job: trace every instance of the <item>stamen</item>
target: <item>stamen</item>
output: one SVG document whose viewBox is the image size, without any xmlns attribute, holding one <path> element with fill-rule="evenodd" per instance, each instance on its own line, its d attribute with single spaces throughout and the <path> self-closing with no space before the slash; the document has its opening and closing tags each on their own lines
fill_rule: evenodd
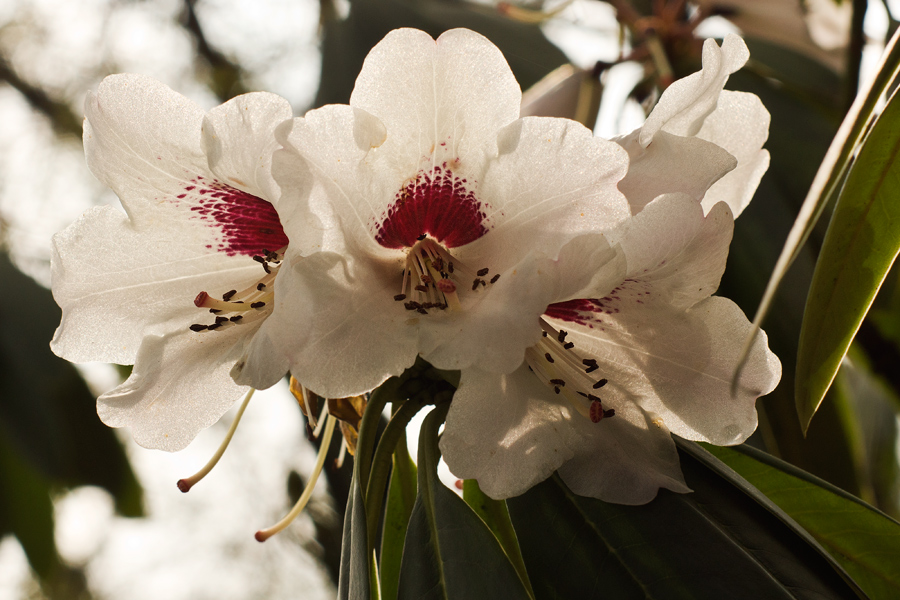
<svg viewBox="0 0 900 600">
<path fill-rule="evenodd" d="M 326 418 L 327 422 L 315 465 L 312 473 L 303 492 L 295 505 L 283 519 L 271 527 L 257 532 L 254 537 L 257 541 L 262 542 L 286 528 L 303 510 L 311 497 L 314 488 L 324 465 L 325 459 L 330 445 L 336 422 L 336 418 L 329 414 Z"/>
<path fill-rule="evenodd" d="M 238 291 L 233 289 L 227 292 L 222 296 L 222 300 L 227 301 L 229 301 L 237 292 Z"/>
<path fill-rule="evenodd" d="M 489 271 L 489 268 L 482 268 L 477 271 L 477 276 L 482 277 L 486 276 Z"/>
<path fill-rule="evenodd" d="M 500 274 L 496 274 L 491 278 L 490 282 L 491 284 L 495 284 L 499 279 L 501 275 Z"/>
<path fill-rule="evenodd" d="M 231 440 L 255 390 L 251 388 L 245 397 L 226 436 L 216 452 L 203 468 L 190 477 L 181 479 L 177 482 L 177 486 L 181 492 L 186 493 L 197 483 L 205 477 L 216 465 L 224 453 Z"/>
</svg>

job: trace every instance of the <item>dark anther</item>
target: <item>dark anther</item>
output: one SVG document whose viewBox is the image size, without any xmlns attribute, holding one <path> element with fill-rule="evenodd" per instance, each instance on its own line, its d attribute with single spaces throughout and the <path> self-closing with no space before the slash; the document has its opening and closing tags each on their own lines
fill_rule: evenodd
<svg viewBox="0 0 900 600">
<path fill-rule="evenodd" d="M 560 387 L 556 386 L 558 387 L 554 387 L 554 392 L 557 394 L 561 393 L 560 392 Z"/>
<path fill-rule="evenodd" d="M 576 345 L 575 344 L 571 342 L 568 342 L 563 345 L 564 349 L 568 349 L 567 350 L 572 348 Z"/>
<path fill-rule="evenodd" d="M 426 284 L 427 285 L 433 284 L 434 282 L 433 278 L 431 276 L 427 275 L 423 275 L 421 278 L 422 282 Z"/>
<path fill-rule="evenodd" d="M 264 269 L 264 270 L 267 274 L 271 274 L 271 271 L 267 263 L 263 261 L 262 265 Z"/>
<path fill-rule="evenodd" d="M 266 303 L 261 301 L 257 302 L 251 303 L 250 307 L 255 309 L 265 307 Z"/>
<path fill-rule="evenodd" d="M 454 267 L 452 261 L 451 261 L 449 262 L 448 263 L 448 270 L 451 275 L 454 271 Z"/>
<path fill-rule="evenodd" d="M 408 310 L 415 310 L 416 307 L 414 302 L 410 301 L 411 302 L 405 302 L 404 304 L 404 308 Z"/>
<path fill-rule="evenodd" d="M 553 363 L 554 363 L 554 360 L 550 353 L 545 353 L 545 357 L 548 362 Z"/>
<path fill-rule="evenodd" d="M 561 379 L 552 379 L 551 378 L 550 383 L 561 387 L 565 386 L 565 381 Z"/>
<path fill-rule="evenodd" d="M 418 307 L 416 310 L 418 313 L 427 315 L 428 313 L 426 309 L 422 307 Z"/>
<path fill-rule="evenodd" d="M 427 292 L 427 287 L 424 285 L 419 284 L 421 285 L 416 285 L 415 288 L 418 291 L 423 292 Z"/>
<path fill-rule="evenodd" d="M 496 283 L 499 279 L 500 278 L 500 274 L 495 274 L 490 281 L 491 285 L 492 284 Z"/>
<path fill-rule="evenodd" d="M 210 324 L 207 328 L 209 330 L 214 330 L 222 326 L 221 325 L 220 323 L 212 323 L 214 324 Z"/>
<path fill-rule="evenodd" d="M 216 314 L 221 312 L 221 310 L 219 309 L 212 308 L 208 311 L 212 314 Z"/>
<path fill-rule="evenodd" d="M 542 331 L 542 337 L 547 337 L 548 335 L 549 334 L 545 331 Z"/>
<path fill-rule="evenodd" d="M 485 281 L 481 279 L 477 278 L 473 281 L 472 290 L 476 290 L 479 285 L 486 285 Z"/>
<path fill-rule="evenodd" d="M 584 365 L 588 366 L 592 366 L 597 365 L 597 360 L 595 359 L 583 359 L 582 361 Z"/>
<path fill-rule="evenodd" d="M 422 233 L 421 235 L 417 237 L 417 240 L 420 241 L 424 240 L 427 236 L 425 233 Z"/>
<path fill-rule="evenodd" d="M 202 331 L 208 329 L 208 326 L 203 324 L 193 324 L 190 326 L 190 330 L 197 332 Z"/>
<path fill-rule="evenodd" d="M 257 288 L 258 291 L 262 291 L 266 286 L 266 284 L 262 283 L 258 283 Z"/>
<path fill-rule="evenodd" d="M 607 418 L 615 416 L 615 409 L 607 409 L 603 410 L 603 418 Z"/>
<path fill-rule="evenodd" d="M 563 330 L 559 330 L 557 338 L 560 343 L 566 342 L 565 341 L 565 339 L 567 335 L 567 332 Z"/>
<path fill-rule="evenodd" d="M 242 315 L 237 315 L 230 318 L 231 323 L 232 322 L 236 322 L 240 321 L 243 317 Z"/>
<path fill-rule="evenodd" d="M 265 263 L 266 261 L 266 259 L 262 256 L 252 256 L 253 260 L 260 263 Z"/>
<path fill-rule="evenodd" d="M 218 316 L 215 318 L 215 322 L 218 323 L 223 323 L 229 321 L 229 318 L 227 317 L 222 316 Z"/>
<path fill-rule="evenodd" d="M 406 295 L 404 294 L 398 294 L 393 297 L 393 299 L 396 301 L 401 301 L 406 299 Z"/>
<path fill-rule="evenodd" d="M 599 369 L 599 365 L 594 364 L 590 366 L 585 369 L 585 373 L 588 374 Z"/>
<path fill-rule="evenodd" d="M 608 380 L 604 378 L 596 382 L 592 387 L 593 389 L 597 389 L 601 388 L 607 384 Z"/>
<path fill-rule="evenodd" d="M 225 301 L 229 301 L 237 292 L 237 290 L 231 290 L 222 295 L 222 299 Z"/>
<path fill-rule="evenodd" d="M 601 399 L 598 397 L 592 394 L 588 394 L 587 398 L 591 401 L 601 402 Z"/>
<path fill-rule="evenodd" d="M 483 268 L 479 270 L 478 270 L 476 274 L 480 277 L 484 277 L 489 272 L 489 268 Z"/>
</svg>

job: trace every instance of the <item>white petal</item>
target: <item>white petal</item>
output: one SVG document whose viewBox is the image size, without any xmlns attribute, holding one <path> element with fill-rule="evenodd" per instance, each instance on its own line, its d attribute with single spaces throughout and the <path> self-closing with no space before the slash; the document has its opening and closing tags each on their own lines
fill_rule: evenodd
<svg viewBox="0 0 900 600">
<path fill-rule="evenodd" d="M 481 183 L 475 193 L 484 203 L 489 233 L 460 250 L 460 258 L 477 263 L 488 258 L 500 270 L 506 269 L 532 249 L 554 258 L 564 244 L 580 233 L 608 230 L 627 218 L 630 213 L 627 202 L 615 186 L 627 171 L 627 156 L 617 144 L 594 137 L 590 131 L 577 123 L 563 119 L 529 117 L 518 120 L 499 133 L 499 156 L 489 162 Z"/>
<path fill-rule="evenodd" d="M 615 415 L 594 423 L 584 418 L 572 420 L 571 425 L 579 435 L 574 456 L 558 469 L 560 476 L 574 493 L 618 504 L 637 505 L 644 504 L 656 497 L 659 488 L 666 488 L 679 493 L 689 492 L 682 475 L 676 448 L 669 432 L 663 423 L 628 401 L 615 405 Z M 606 408 L 612 403 L 604 402 Z"/>
<path fill-rule="evenodd" d="M 419 353 L 437 368 L 458 370 L 476 366 L 481 370 L 502 373 L 512 372 L 522 364 L 525 350 L 539 341 L 541 334 L 539 320 L 549 304 L 573 297 L 588 288 L 604 294 L 620 281 L 624 273 L 624 257 L 618 249 L 612 249 L 604 237 L 596 234 L 577 237 L 563 249 L 558 260 L 536 258 L 532 252 L 517 265 L 502 274 L 495 284 L 490 284 L 477 291 L 477 300 L 458 311 L 442 311 L 417 319 L 420 332 Z"/>
<path fill-rule="evenodd" d="M 102 421 L 111 427 L 131 427 L 135 441 L 144 447 L 176 451 L 188 445 L 198 432 L 216 422 L 247 389 L 236 385 L 229 375 L 229 370 L 242 349 L 243 342 L 253 333 L 253 327 L 236 325 L 211 332 L 196 333 L 186 329 L 163 336 L 148 336 L 142 344 L 132 375 L 122 385 L 98 398 L 98 413 Z"/>
<path fill-rule="evenodd" d="M 299 260 L 289 277 L 279 273 L 274 311 L 262 326 L 259 335 L 268 336 L 289 359 L 292 373 L 303 385 L 320 395 L 333 398 L 355 395 L 369 391 L 393 375 L 399 374 L 415 362 L 417 329 L 407 324 L 411 314 L 392 298 L 400 290 L 399 266 L 357 259 L 328 252 L 320 252 Z M 263 352 L 248 354 L 246 365 L 236 380 L 247 384 L 255 371 L 267 371 L 255 361 L 266 358 Z"/>
<path fill-rule="evenodd" d="M 177 329 L 185 329 L 203 314 L 192 302 L 199 292 L 204 291 L 217 296 L 231 289 L 241 289 L 252 284 L 262 274 L 258 264 L 249 259 L 210 251 L 194 237 L 186 237 L 176 228 L 169 229 L 161 225 L 139 229 L 118 209 L 107 206 L 90 209 L 78 221 L 53 237 L 52 286 L 54 297 L 63 310 L 63 318 L 51 346 L 58 355 L 75 362 L 100 361 L 132 364 L 145 335 L 153 333 L 158 335 Z"/>
<path fill-rule="evenodd" d="M 712 297 L 683 312 L 663 305 L 624 305 L 618 314 L 605 316 L 602 324 L 589 328 L 559 321 L 557 326 L 568 329 L 570 340 L 585 353 L 597 359 L 601 367 L 597 374 L 610 381 L 603 389 L 603 403 L 615 408 L 626 402 L 634 402 L 649 412 L 658 414 L 672 432 L 686 438 L 721 445 L 740 444 L 756 429 L 755 399 L 773 390 L 781 375 L 780 361 L 767 349 L 765 333 L 758 334 L 736 396 L 730 395 L 731 380 L 743 342 L 752 329 L 749 321 L 734 303 L 724 298 Z"/>
<path fill-rule="evenodd" d="M 440 165 L 450 155 L 465 161 L 481 162 L 486 152 L 490 151 L 497 130 L 518 117 L 521 98 L 521 91 L 501 52 L 483 36 L 466 29 L 448 30 L 435 41 L 425 33 L 414 29 L 399 29 L 388 34 L 367 56 L 350 100 L 352 106 L 366 110 L 384 123 L 389 135 L 383 150 L 390 153 L 396 169 L 414 175 L 424 166 Z"/>
<path fill-rule="evenodd" d="M 737 166 L 737 161 L 729 152 L 717 145 L 697 138 L 677 136 L 663 131 L 657 132 L 649 146 L 643 147 L 638 140 L 641 130 L 637 130 L 627 136 L 614 140 L 628 151 L 630 159 L 628 174 L 618 184 L 619 189 L 627 198 L 633 214 L 640 212 L 648 203 L 661 194 L 678 192 L 686 194 L 700 202 L 709 188 Z"/>
<path fill-rule="evenodd" d="M 770 116 L 757 95 L 726 90 L 720 93 L 717 109 L 707 117 L 697 137 L 714 143 L 726 150 L 737 159 L 737 167 L 714 184 L 703 199 L 704 210 L 708 212 L 715 203 L 722 201 L 728 204 L 736 218 L 750 202 L 757 187 L 769 164 L 769 152 L 761 149 L 767 138 L 770 122 Z"/>
<path fill-rule="evenodd" d="M 223 181 L 239 189 L 274 202 L 278 199 L 278 192 L 271 175 L 272 154 L 281 147 L 273 135 L 277 126 L 294 116 L 288 101 L 274 94 L 259 92 L 241 95 L 211 110 L 203 121 L 202 141 L 212 171 Z"/>
<path fill-rule="evenodd" d="M 573 456 L 572 443 L 576 435 L 570 421 L 582 417 L 566 405 L 534 376 L 525 365 L 508 375 L 496 375 L 473 369 L 463 371 L 459 387 L 454 395 L 440 442 L 443 457 L 452 473 L 459 478 L 477 480 L 481 489 L 492 498 L 501 499 L 519 495 L 546 478 Z"/>
<path fill-rule="evenodd" d="M 610 234 L 612 242 L 621 244 L 628 266 L 627 279 L 620 296 L 631 295 L 639 305 L 661 303 L 674 308 L 687 308 L 716 292 L 725 268 L 733 230 L 733 219 L 727 204 L 718 205 L 704 218 L 702 207 L 685 195 L 673 194 L 659 197 L 631 220 L 621 229 Z"/>
<path fill-rule="evenodd" d="M 659 130 L 682 136 L 692 136 L 697 134 L 703 124 L 703 120 L 714 110 L 720 93 L 729 75 L 742 67 L 749 57 L 749 53 L 745 44 L 738 36 L 731 34 L 725 38 L 721 48 L 712 39 L 704 42 L 702 59 L 703 67 L 701 71 L 679 80 L 667 88 L 645 123 L 640 134 L 640 144 L 646 148 Z"/>
</svg>

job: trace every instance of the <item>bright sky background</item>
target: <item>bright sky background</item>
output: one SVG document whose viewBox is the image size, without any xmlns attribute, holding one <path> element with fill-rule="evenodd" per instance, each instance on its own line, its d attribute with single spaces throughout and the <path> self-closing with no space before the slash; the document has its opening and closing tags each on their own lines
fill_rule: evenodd
<svg viewBox="0 0 900 600">
<path fill-rule="evenodd" d="M 306 476 L 315 460 L 296 403 L 283 385 L 255 395 L 232 444 L 218 468 L 188 494 L 180 494 L 174 482 L 195 472 L 212 454 L 230 424 L 230 417 L 201 434 L 187 450 L 172 454 L 138 448 L 123 431 L 131 462 L 144 487 L 149 518 L 138 520 L 114 517 L 110 496 L 98 488 L 75 489 L 56 501 L 57 543 L 65 560 L 84 566 L 95 597 L 128 600 L 159 599 L 333 598 L 334 591 L 326 574 L 307 549 L 314 529 L 308 516 L 304 515 L 285 533 L 259 545 L 252 533 L 277 521 L 289 508 L 285 479 L 292 468 Z M 95 88 L 105 72 L 134 72 L 152 75 L 208 108 L 217 102 L 195 79 L 191 41 L 177 24 L 180 0 L 0 0 L 0 44 L 24 77 L 65 94 L 79 115 L 86 90 Z M 49 284 L 49 238 L 95 203 L 117 203 L 115 196 L 96 181 L 86 168 L 79 138 L 58 142 L 48 125 L 15 91 L 0 85 L 0 217 L 6 224 L 11 248 L 19 265 L 42 283 Z M 317 46 L 318 4 L 316 0 L 206 0 L 197 6 L 208 40 L 256 75 L 249 87 L 274 92 L 288 98 L 301 115 L 315 96 L 320 66 Z M 612 13 L 607 4 L 577 0 L 559 20 L 545 25 L 546 34 L 582 66 L 617 58 L 616 32 Z M 639 107 L 633 103 L 620 115 L 628 81 L 641 76 L 638 68 L 626 64 L 614 69 L 606 100 L 596 132 L 606 137 L 632 130 L 643 118 Z M 39 597 L 19 543 L 9 536 L 0 543 L 0 600 Z M 885 29 L 884 9 L 872 13 L 866 32 L 876 37 Z M 110 386 L 109 372 L 100 367 L 90 369 L 98 386 Z M 320 489 L 314 498 L 326 512 L 327 495 Z M 870 67 L 877 59 L 877 48 L 865 56 Z M 414 454 L 415 436 L 409 440 Z"/>
</svg>

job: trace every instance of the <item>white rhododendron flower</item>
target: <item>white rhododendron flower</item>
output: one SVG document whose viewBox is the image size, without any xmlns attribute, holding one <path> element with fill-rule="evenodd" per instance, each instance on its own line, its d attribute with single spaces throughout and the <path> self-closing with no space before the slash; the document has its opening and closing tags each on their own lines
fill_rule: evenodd
<svg viewBox="0 0 900 600">
<path fill-rule="evenodd" d="M 325 106 L 277 131 L 285 148 L 273 158 L 273 174 L 282 189 L 282 201 L 308 206 L 326 228 L 322 249 L 298 261 L 290 247 L 276 294 L 276 310 L 253 341 L 253 350 L 238 381 L 259 387 L 269 385 L 289 368 L 298 381 L 322 396 L 339 397 L 366 392 L 412 365 L 419 355 L 441 369 L 462 369 L 477 365 L 490 372 L 509 373 L 521 365 L 526 349 L 540 340 L 539 317 L 550 303 L 580 297 L 586 288 L 607 293 L 624 271 L 620 253 L 608 245 L 601 234 L 630 217 L 627 201 L 615 186 L 627 168 L 627 155 L 618 144 L 593 137 L 590 131 L 574 121 L 550 118 L 518 118 L 521 91 L 500 51 L 484 37 L 467 30 L 451 30 L 435 41 L 422 31 L 406 29 L 392 32 L 369 53 L 348 106 Z M 310 227 L 308 214 L 282 219 L 289 236 Z M 284 351 L 284 362 L 273 359 Z"/>
<path fill-rule="evenodd" d="M 228 372 L 272 309 L 273 287 L 288 240 L 274 204 L 278 192 L 270 174 L 271 155 L 277 147 L 272 131 L 293 114 L 288 102 L 275 95 L 263 93 L 243 95 L 207 113 L 183 96 L 145 76 L 123 75 L 109 77 L 86 99 L 84 137 L 87 162 L 94 174 L 118 195 L 126 212 L 111 206 L 95 207 L 55 237 L 52 270 L 53 295 L 63 310 L 63 318 L 51 345 L 55 353 L 74 362 L 101 361 L 135 365 L 131 375 L 122 385 L 98 398 L 100 418 L 110 426 L 130 426 L 138 444 L 173 451 L 185 447 L 199 430 L 213 424 L 246 389 L 233 382 Z"/>
<path fill-rule="evenodd" d="M 703 69 L 674 83 L 667 88 L 641 128 L 616 140 L 628 151 L 630 159 L 629 172 L 618 186 L 628 199 L 635 214 L 656 197 L 665 193 L 686 193 L 701 202 L 707 214 L 717 202 L 727 202 L 736 218 L 748 204 L 769 164 L 769 153 L 761 148 L 768 136 L 770 115 L 755 94 L 723 90 L 729 75 L 742 67 L 749 57 L 746 45 L 738 36 L 728 35 L 720 48 L 712 39 L 705 42 L 702 55 Z"/>
<path fill-rule="evenodd" d="M 638 504 L 650 501 L 661 487 L 686 492 L 670 431 L 688 439 L 727 445 L 743 442 L 756 428 L 755 398 L 771 392 L 781 377 L 781 363 L 767 347 L 765 333 L 758 333 L 735 397 L 730 394 L 731 381 L 743 343 L 753 328 L 742 312 L 731 300 L 713 296 L 724 269 L 734 221 L 727 203 L 717 203 L 704 218 L 700 204 L 684 193 L 657 198 L 610 237 L 619 243 L 626 256 L 627 272 L 615 288 L 603 297 L 581 298 L 549 306 L 541 323 L 545 335 L 539 344 L 529 349 L 525 364 L 510 374 L 491 373 L 476 367 L 463 370 L 461 383 L 452 403 L 441 444 L 444 457 L 456 477 L 477 479 L 482 489 L 495 499 L 519 495 L 557 470 L 573 492 L 617 503 Z"/>
</svg>

